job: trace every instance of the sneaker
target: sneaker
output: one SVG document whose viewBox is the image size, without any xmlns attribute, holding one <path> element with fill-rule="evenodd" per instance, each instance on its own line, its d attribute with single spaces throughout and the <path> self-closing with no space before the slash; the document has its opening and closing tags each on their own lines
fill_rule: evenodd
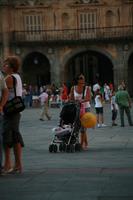
<svg viewBox="0 0 133 200">
<path fill-rule="evenodd" d="M 43 121 L 45 120 L 41 118 L 38 120 Z"/>
<path fill-rule="evenodd" d="M 117 124 L 116 123 L 112 123 L 112 126 L 117 126 Z"/>
<path fill-rule="evenodd" d="M 11 174 L 13 172 L 13 168 L 11 168 L 7 170 L 3 170 L 4 175 L 7 174 Z"/>
<path fill-rule="evenodd" d="M 84 146 L 86 147 L 83 147 L 83 150 L 87 151 L 89 149 L 88 146 Z"/>
<path fill-rule="evenodd" d="M 106 127 L 108 125 L 102 124 L 101 127 Z"/>
<path fill-rule="evenodd" d="M 102 126 L 99 124 L 96 126 L 99 128 Z"/>
</svg>

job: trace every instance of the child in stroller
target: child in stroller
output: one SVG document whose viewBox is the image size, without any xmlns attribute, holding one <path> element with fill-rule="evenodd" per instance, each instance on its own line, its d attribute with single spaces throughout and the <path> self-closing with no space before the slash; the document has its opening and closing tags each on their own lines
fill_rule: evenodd
<svg viewBox="0 0 133 200">
<path fill-rule="evenodd" d="M 62 152 L 71 152 L 80 151 L 81 149 L 80 143 L 79 142 L 79 138 L 80 122 L 80 104 L 78 103 L 68 102 L 70 103 L 66 103 L 63 107 L 60 114 L 60 123 L 58 127 L 53 128 L 54 136 L 54 137 L 50 145 L 49 146 L 49 152 L 57 152 L 58 150 L 58 146 L 59 146 L 59 151 Z M 60 144 L 58 145 L 56 144 Z"/>
</svg>

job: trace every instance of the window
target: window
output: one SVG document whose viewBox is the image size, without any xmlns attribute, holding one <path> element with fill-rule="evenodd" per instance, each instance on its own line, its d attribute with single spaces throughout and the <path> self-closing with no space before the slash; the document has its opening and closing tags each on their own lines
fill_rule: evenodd
<svg viewBox="0 0 133 200">
<path fill-rule="evenodd" d="M 114 16 L 113 12 L 109 10 L 109 11 L 106 12 L 106 27 L 112 27 L 114 24 Z"/>
<path fill-rule="evenodd" d="M 69 15 L 67 13 L 63 13 L 62 16 L 62 28 L 65 29 L 69 29 Z"/>
<path fill-rule="evenodd" d="M 34 15 L 25 15 L 24 18 L 24 30 L 27 31 L 27 39 L 32 40 L 39 40 L 41 37 L 42 31 L 41 33 L 42 27 L 42 23 L 43 25 L 42 20 L 42 15 L 38 15 L 37 13 L 37 15 L 33 14 Z"/>
<path fill-rule="evenodd" d="M 79 14 L 79 25 L 80 31 L 82 35 L 82 36 L 89 37 L 94 37 L 96 32 L 97 22 L 97 15 L 95 11 L 91 11 L 86 13 L 84 12 Z"/>
</svg>

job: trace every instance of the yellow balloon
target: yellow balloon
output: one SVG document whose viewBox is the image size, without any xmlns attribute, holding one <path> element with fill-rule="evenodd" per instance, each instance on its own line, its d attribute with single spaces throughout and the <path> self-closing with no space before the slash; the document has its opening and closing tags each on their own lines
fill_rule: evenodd
<svg viewBox="0 0 133 200">
<path fill-rule="evenodd" d="M 97 122 L 97 120 L 96 115 L 90 112 L 87 112 L 81 117 L 80 121 L 81 119 L 81 125 L 85 128 L 91 128 L 95 127 L 95 126 Z"/>
</svg>

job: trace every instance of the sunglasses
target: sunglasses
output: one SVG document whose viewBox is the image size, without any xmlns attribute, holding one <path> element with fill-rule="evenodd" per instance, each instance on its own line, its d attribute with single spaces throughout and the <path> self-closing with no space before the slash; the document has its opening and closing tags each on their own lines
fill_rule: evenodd
<svg viewBox="0 0 133 200">
<path fill-rule="evenodd" d="M 82 77 L 79 77 L 78 80 L 86 80 Z"/>
</svg>

